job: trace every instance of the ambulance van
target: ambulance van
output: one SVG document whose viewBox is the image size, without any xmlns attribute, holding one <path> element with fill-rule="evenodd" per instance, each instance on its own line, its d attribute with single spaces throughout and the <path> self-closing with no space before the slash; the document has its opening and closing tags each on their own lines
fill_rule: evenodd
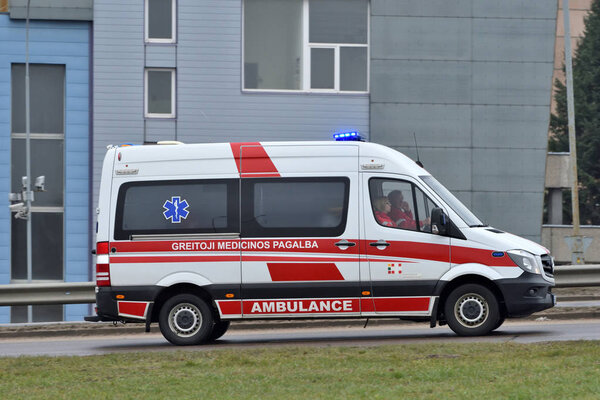
<svg viewBox="0 0 600 400">
<path fill-rule="evenodd" d="M 97 213 L 96 282 L 97 315 L 86 317 L 88 321 L 144 322 L 148 331 L 151 323 L 157 321 L 164 338 L 176 345 L 194 345 L 220 338 L 234 320 L 271 319 L 360 318 L 392 317 L 447 325 L 459 335 L 484 335 L 498 328 L 506 318 L 525 316 L 554 306 L 553 260 L 547 248 L 484 224 L 419 164 L 395 150 L 373 143 L 346 140 L 327 142 L 284 142 L 148 145 L 108 148 L 103 164 Z M 342 140 L 356 137 L 355 133 L 342 135 Z"/>
</svg>

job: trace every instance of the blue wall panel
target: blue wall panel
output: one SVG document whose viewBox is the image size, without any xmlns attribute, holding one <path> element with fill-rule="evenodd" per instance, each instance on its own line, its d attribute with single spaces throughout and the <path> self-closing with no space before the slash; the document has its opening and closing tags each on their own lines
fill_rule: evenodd
<svg viewBox="0 0 600 400">
<path fill-rule="evenodd" d="M 87 22 L 61 21 L 30 21 L 30 63 L 62 64 L 66 65 L 65 88 L 65 210 L 64 218 L 65 230 L 64 261 L 65 281 L 89 281 L 88 247 L 89 227 L 88 217 L 89 203 L 89 131 L 90 39 L 91 23 Z M 10 187 L 10 110 L 11 64 L 25 62 L 25 22 L 21 20 L 11 20 L 7 14 L 0 14 L 0 211 L 0 233 L 0 284 L 10 283 L 10 217 L 7 198 Z M 88 312 L 88 305 L 74 305 L 65 308 L 65 320 L 81 320 Z M 9 323 L 9 307 L 0 307 L 0 323 Z"/>
</svg>

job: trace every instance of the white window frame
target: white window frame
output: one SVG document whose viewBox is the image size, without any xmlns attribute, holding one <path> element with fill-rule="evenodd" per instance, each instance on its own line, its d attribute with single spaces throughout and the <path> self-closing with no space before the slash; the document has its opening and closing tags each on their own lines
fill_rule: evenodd
<svg viewBox="0 0 600 400">
<path fill-rule="evenodd" d="M 244 32 L 244 20 L 243 15 L 246 10 L 242 9 L 242 63 L 241 67 L 242 77 L 242 92 L 266 92 L 289 93 L 324 93 L 347 94 L 369 94 L 370 89 L 370 12 L 371 0 L 367 0 L 367 44 L 345 43 L 309 43 L 309 0 L 303 0 L 302 27 L 303 54 L 302 73 L 302 88 L 297 90 L 283 89 L 257 89 L 245 88 L 245 82 L 244 65 L 245 61 L 244 46 L 245 41 Z M 340 90 L 340 47 L 365 47 L 367 50 L 366 91 L 352 91 Z M 311 48 L 333 48 L 335 53 L 334 60 L 334 89 L 315 89 L 311 88 Z M 246 0 L 243 0 L 243 8 Z"/>
<path fill-rule="evenodd" d="M 145 68 L 144 73 L 144 114 L 146 118 L 171 119 L 176 117 L 176 68 Z M 148 113 L 148 72 L 150 71 L 171 72 L 171 114 L 161 113 Z"/>
<path fill-rule="evenodd" d="M 171 38 L 166 39 L 158 38 L 149 38 L 149 0 L 144 0 L 144 18 L 145 20 L 144 24 L 145 30 L 144 34 L 146 43 L 165 43 L 169 44 L 176 43 L 176 39 L 177 25 L 176 27 L 177 19 L 177 8 L 176 6 L 177 0 L 171 0 L 172 12 L 172 22 Z"/>
</svg>

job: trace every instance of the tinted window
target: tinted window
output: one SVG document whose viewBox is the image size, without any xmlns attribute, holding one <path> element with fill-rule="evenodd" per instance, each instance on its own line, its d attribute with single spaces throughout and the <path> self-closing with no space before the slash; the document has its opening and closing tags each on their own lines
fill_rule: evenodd
<svg viewBox="0 0 600 400">
<path fill-rule="evenodd" d="M 264 237 L 335 236 L 341 235 L 345 229 L 348 204 L 349 182 L 348 178 L 267 178 L 265 179 L 247 179 L 242 181 L 243 201 L 243 235 L 251 237 Z"/>
<path fill-rule="evenodd" d="M 238 202 L 238 180 L 211 180 L 205 181 L 134 182 L 122 185 L 119 192 L 116 218 L 115 239 L 129 239 L 130 235 L 143 234 L 183 234 L 206 233 L 239 233 Z"/>
<path fill-rule="evenodd" d="M 64 133 L 65 65 L 30 64 L 30 133 Z M 12 133 L 25 133 L 26 129 L 25 122 L 25 64 L 11 64 L 12 77 L 11 81 L 12 85 L 12 119 Z"/>
<path fill-rule="evenodd" d="M 431 233 L 431 213 L 432 209 L 436 207 L 434 203 L 419 189 L 415 187 L 415 195 L 417 207 L 417 212 L 419 220 L 419 230 Z"/>
<path fill-rule="evenodd" d="M 173 20 L 172 16 L 173 0 L 148 0 L 148 7 L 147 11 L 148 15 L 148 31 L 147 35 L 149 39 L 172 39 L 173 34 L 172 24 Z"/>
</svg>

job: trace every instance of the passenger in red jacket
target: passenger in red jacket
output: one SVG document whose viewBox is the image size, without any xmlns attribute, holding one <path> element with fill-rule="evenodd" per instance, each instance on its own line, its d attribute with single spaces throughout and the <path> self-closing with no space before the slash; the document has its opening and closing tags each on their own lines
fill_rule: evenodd
<svg viewBox="0 0 600 400">
<path fill-rule="evenodd" d="M 414 219 L 413 214 L 408 203 L 404 200 L 402 192 L 398 190 L 394 190 L 389 193 L 388 197 L 391 204 L 391 210 L 388 214 L 397 226 L 405 229 L 416 230 L 416 222 Z"/>
<path fill-rule="evenodd" d="M 375 211 L 375 216 L 379 224 L 384 226 L 393 227 L 398 227 L 394 221 L 388 214 L 391 209 L 391 204 L 387 197 L 380 197 L 374 200 L 373 204 Z"/>
</svg>

